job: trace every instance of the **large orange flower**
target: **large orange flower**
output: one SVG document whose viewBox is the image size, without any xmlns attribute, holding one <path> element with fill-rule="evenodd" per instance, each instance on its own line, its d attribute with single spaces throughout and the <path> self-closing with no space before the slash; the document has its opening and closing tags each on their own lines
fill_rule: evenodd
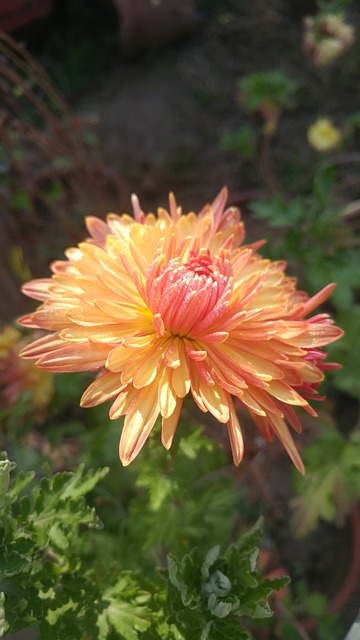
<svg viewBox="0 0 360 640">
<path fill-rule="evenodd" d="M 209 412 L 228 427 L 234 462 L 239 465 L 243 455 L 243 442 L 240 425 L 233 404 L 234 396 L 249 410 L 263 436 L 270 440 L 276 433 L 299 471 L 303 471 L 303 465 L 288 429 L 287 422 L 298 432 L 301 428 L 293 407 L 300 406 L 315 415 L 306 398 L 313 398 L 323 377 L 325 355 L 319 348 L 339 338 L 343 334 L 325 313 L 305 318 L 330 295 L 334 285 L 329 285 L 312 298 L 296 289 L 296 281 L 284 275 L 285 263 L 264 259 L 256 252 L 260 245 L 242 246 L 244 230 L 238 209 L 225 207 L 227 194 L 224 188 L 217 198 L 197 215 L 193 212 L 183 215 L 171 194 L 169 212 L 159 208 L 157 216 L 143 213 L 135 196 L 133 200 L 134 216 L 109 214 L 106 222 L 93 217 L 86 219 L 90 239 L 65 253 L 68 260 L 54 262 L 52 278 L 32 281 L 23 288 L 26 295 L 44 302 L 36 311 L 19 320 L 24 326 L 49 330 L 51 334 L 36 341 L 23 350 L 22 357 L 37 359 L 38 367 L 55 372 L 95 370 L 100 373 L 82 396 L 81 405 L 87 408 L 111 399 L 110 418 L 115 419 L 126 414 L 120 442 L 120 457 L 124 465 L 130 464 L 142 448 L 158 416 L 162 415 L 162 443 L 167 449 L 171 446 L 184 397 L 190 392 L 202 411 Z"/>
</svg>

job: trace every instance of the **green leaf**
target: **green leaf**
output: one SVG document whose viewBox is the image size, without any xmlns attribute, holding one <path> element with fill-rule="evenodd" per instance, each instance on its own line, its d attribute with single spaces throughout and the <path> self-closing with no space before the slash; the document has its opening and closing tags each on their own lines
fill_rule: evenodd
<svg viewBox="0 0 360 640">
<path fill-rule="evenodd" d="M 4 461 L 0 461 L 0 500 L 7 493 L 9 485 L 10 479 L 11 462 L 8 460 L 2 460 Z"/>
<path fill-rule="evenodd" d="M 80 497 L 92 491 L 97 484 L 110 472 L 108 467 L 101 468 L 96 470 L 90 469 L 84 473 L 84 465 L 80 464 L 74 473 L 68 473 L 68 480 L 61 494 L 61 498 L 65 500 L 71 497 L 72 499 Z"/>
<path fill-rule="evenodd" d="M 78 607 L 77 603 L 70 600 L 63 604 L 56 609 L 48 609 L 46 616 L 46 619 L 50 626 L 53 626 L 59 623 L 60 618 L 70 611 L 75 612 Z"/>
<path fill-rule="evenodd" d="M 20 520 L 25 529 L 34 531 L 38 545 L 43 548 L 48 544 L 49 540 L 56 546 L 63 550 L 67 546 L 66 537 L 69 531 L 81 524 L 90 527 L 98 527 L 102 526 L 94 510 L 85 503 L 84 495 L 93 489 L 98 482 L 108 473 L 108 468 L 100 469 L 96 471 L 90 470 L 84 473 L 84 465 L 79 465 L 75 472 L 60 472 L 49 478 L 42 478 L 40 485 L 34 488 L 32 502 L 27 496 L 22 500 Z"/>
<path fill-rule="evenodd" d="M 232 620 L 226 618 L 219 620 L 210 620 L 203 628 L 201 633 L 200 640 L 249 640 L 250 638 L 247 632 L 243 629 L 238 621 Z M 198 635 L 196 639 L 198 639 Z"/>
<path fill-rule="evenodd" d="M 201 638 L 247 638 L 246 632 L 241 626 L 241 616 L 256 618 L 265 618 L 273 615 L 268 602 L 274 590 L 282 588 L 288 581 L 288 577 L 272 580 L 260 580 L 257 568 L 257 560 L 263 527 L 261 518 L 253 527 L 242 535 L 236 544 L 230 545 L 224 554 L 220 554 L 220 546 L 215 546 L 204 556 L 197 547 L 180 559 L 172 555 L 168 555 L 169 603 L 176 618 L 184 624 L 186 628 L 194 628 L 202 619 L 203 623 L 200 633 Z M 232 635 L 234 630 L 236 626 L 236 635 Z"/>
<path fill-rule="evenodd" d="M 5 594 L 2 592 L 0 592 L 0 639 L 4 636 L 6 631 L 8 630 L 8 626 L 6 620 L 4 604 L 5 604 Z"/>
<path fill-rule="evenodd" d="M 234 131 L 226 132 L 221 139 L 220 144 L 222 150 L 237 153 L 248 160 L 254 160 L 256 153 L 256 147 L 257 141 L 255 131 L 249 126 L 244 126 Z"/>
<path fill-rule="evenodd" d="M 31 483 L 35 476 L 35 471 L 29 471 L 25 472 L 21 472 L 14 477 L 12 477 L 10 486 L 8 492 L 8 498 L 13 501 L 17 499 L 20 493 Z"/>
<path fill-rule="evenodd" d="M 265 103 L 269 102 L 279 108 L 285 108 L 291 106 L 291 99 L 298 87 L 298 83 L 286 76 L 282 71 L 276 69 L 250 74 L 243 77 L 239 83 L 239 87 L 241 94 L 241 100 L 245 109 L 252 113 L 258 109 Z"/>
<path fill-rule="evenodd" d="M 102 597 L 102 602 L 103 610 L 98 617 L 96 624 L 99 630 L 98 640 L 106 640 L 109 636 L 111 629 L 114 629 L 123 640 L 137 640 L 141 637 L 141 633 L 147 630 L 151 624 L 151 612 L 148 608 L 145 603 L 150 597 L 149 593 L 141 592 L 133 585 L 129 584 L 125 575 L 124 575 L 115 586 L 111 587 L 105 591 Z"/>
<path fill-rule="evenodd" d="M 21 554 L 17 551 L 9 548 L 4 545 L 0 545 L 0 576 L 10 577 L 23 572 L 25 568 L 29 565 L 30 561 L 28 558 Z"/>
<path fill-rule="evenodd" d="M 348 442 L 337 430 L 325 430 L 317 436 L 316 440 L 304 450 L 303 456 L 307 472 L 306 477 L 296 478 L 294 482 L 294 487 L 297 494 L 291 502 L 294 512 L 292 519 L 292 525 L 298 535 L 304 535 L 314 528 L 320 518 L 329 522 L 334 521 L 339 525 L 343 523 L 345 518 L 356 498 L 360 496 L 360 438 L 357 432 L 353 433 Z"/>
</svg>

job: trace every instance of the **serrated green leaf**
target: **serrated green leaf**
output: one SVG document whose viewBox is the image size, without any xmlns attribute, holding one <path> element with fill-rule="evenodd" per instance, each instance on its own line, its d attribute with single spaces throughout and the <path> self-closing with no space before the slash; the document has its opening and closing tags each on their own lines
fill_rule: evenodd
<svg viewBox="0 0 360 640">
<path fill-rule="evenodd" d="M 0 500 L 7 493 L 9 485 L 10 479 L 11 462 L 8 460 L 2 460 L 4 461 L 0 461 Z"/>
<path fill-rule="evenodd" d="M 219 556 L 220 550 L 220 546 L 216 545 L 207 553 L 204 561 L 201 568 L 201 572 L 203 577 L 207 578 L 209 575 L 209 570 L 211 566 L 215 563 Z"/>
<path fill-rule="evenodd" d="M 208 601 L 208 607 L 212 615 L 218 618 L 223 618 L 229 615 L 232 611 L 237 609 L 239 605 L 239 601 L 235 600 L 234 602 L 230 602 L 222 600 L 217 598 L 217 597 L 214 593 L 209 596 Z"/>
<path fill-rule="evenodd" d="M 227 617 L 227 618 L 215 620 L 210 620 L 203 628 L 201 632 L 200 640 L 249 640 L 249 635 L 241 626 L 239 622 Z"/>
<path fill-rule="evenodd" d="M 6 621 L 5 610 L 4 603 L 5 605 L 5 594 L 2 592 L 0 592 L 0 638 L 4 637 L 5 634 L 8 629 L 8 626 Z"/>
<path fill-rule="evenodd" d="M 201 633 L 203 637 L 216 638 L 214 630 L 214 617 L 225 623 L 229 618 L 245 616 L 253 618 L 265 618 L 272 615 L 268 601 L 275 589 L 282 588 L 288 581 L 287 577 L 273 580 L 260 580 L 256 563 L 263 526 L 262 518 L 254 526 L 243 534 L 236 544 L 232 544 L 222 556 L 218 546 L 214 547 L 206 554 L 205 559 L 201 558 L 201 551 L 195 548 L 180 560 L 173 556 L 168 557 L 168 569 L 170 584 L 179 591 L 181 602 L 185 609 L 181 610 L 180 600 L 172 599 L 172 604 L 178 620 L 182 622 L 193 612 L 202 615 L 205 621 Z M 231 638 L 246 637 L 241 635 L 241 624 L 238 628 L 239 636 L 223 635 L 218 636 Z M 224 627 L 228 633 L 230 627 Z"/>
<path fill-rule="evenodd" d="M 26 496 L 21 502 L 21 512 L 20 521 L 26 530 L 35 531 L 37 543 L 40 548 L 44 548 L 50 540 L 61 549 L 66 548 L 68 531 L 76 529 L 80 524 L 95 528 L 101 527 L 101 523 L 94 510 L 86 504 L 84 494 L 92 490 L 96 484 L 101 479 L 109 472 L 107 468 L 94 471 L 90 470 L 84 473 L 84 468 L 81 464 L 75 472 L 60 472 L 49 478 L 43 477 L 39 485 L 33 489 L 33 500 Z"/>
<path fill-rule="evenodd" d="M 93 490 L 96 485 L 109 473 L 109 468 L 107 467 L 94 470 L 90 469 L 84 473 L 84 465 L 80 463 L 75 472 L 71 474 L 71 477 L 68 482 L 61 495 L 62 499 L 66 500 L 66 499 L 71 497 L 73 499 L 83 496 Z"/>
<path fill-rule="evenodd" d="M 49 539 L 58 549 L 65 550 L 69 545 L 69 541 L 67 536 L 66 536 L 59 523 L 54 523 L 48 531 L 48 535 Z"/>
<path fill-rule="evenodd" d="M 140 634 L 148 629 L 151 624 L 151 612 L 142 601 L 147 601 L 151 595 L 143 593 L 142 596 L 133 587 L 129 592 L 126 578 L 122 578 L 115 586 L 110 588 L 104 593 L 102 598 L 103 610 L 98 616 L 96 624 L 99 630 L 98 640 L 106 640 L 111 630 L 114 629 L 123 640 L 138 640 L 141 636 Z"/>
<path fill-rule="evenodd" d="M 291 505 L 294 510 L 292 521 L 292 526 L 298 535 L 304 535 L 314 528 L 320 518 L 328 522 L 335 521 L 338 525 L 343 522 L 353 503 L 360 491 L 359 473 L 360 439 L 353 436 L 349 442 L 336 430 L 325 430 L 304 450 L 304 460 L 307 470 L 307 475 L 303 478 L 297 478 L 293 485 L 298 495 L 292 498 Z"/>
<path fill-rule="evenodd" d="M 13 576 L 20 573 L 28 566 L 30 562 L 28 558 L 20 554 L 15 550 L 10 549 L 4 545 L 0 545 L 0 575 L 7 577 Z"/>
<path fill-rule="evenodd" d="M 170 582 L 177 588 L 180 593 L 181 601 L 185 607 L 196 608 L 199 604 L 201 600 L 201 577 L 202 555 L 199 549 L 195 547 L 190 554 L 187 554 L 180 560 L 170 554 L 168 557 L 168 569 Z"/>
<path fill-rule="evenodd" d="M 78 604 L 70 600 L 63 604 L 56 609 L 48 609 L 46 616 L 46 620 L 49 624 L 51 626 L 58 624 L 59 620 L 65 614 L 70 611 L 74 611 L 78 608 Z"/>
<path fill-rule="evenodd" d="M 8 492 L 8 498 L 15 500 L 19 495 L 31 482 L 35 476 L 35 471 L 28 471 L 26 472 L 21 472 L 14 476 L 11 480 L 10 486 Z"/>
</svg>

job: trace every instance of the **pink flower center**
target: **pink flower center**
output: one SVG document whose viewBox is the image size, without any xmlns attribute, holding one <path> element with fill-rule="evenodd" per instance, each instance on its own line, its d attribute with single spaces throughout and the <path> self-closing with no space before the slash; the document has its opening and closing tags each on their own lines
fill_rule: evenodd
<svg viewBox="0 0 360 640">
<path fill-rule="evenodd" d="M 165 330 L 176 336 L 187 336 L 196 334 L 202 330 L 204 323 L 214 312 L 217 307 L 220 312 L 219 305 L 226 307 L 231 294 L 232 286 L 232 269 L 225 252 L 212 258 L 208 249 L 201 249 L 195 252 L 191 252 L 189 262 L 181 264 L 178 257 L 170 260 L 162 270 L 154 268 L 150 269 L 147 280 L 146 287 L 149 307 L 154 315 L 154 326 L 157 333 L 164 335 Z"/>
</svg>

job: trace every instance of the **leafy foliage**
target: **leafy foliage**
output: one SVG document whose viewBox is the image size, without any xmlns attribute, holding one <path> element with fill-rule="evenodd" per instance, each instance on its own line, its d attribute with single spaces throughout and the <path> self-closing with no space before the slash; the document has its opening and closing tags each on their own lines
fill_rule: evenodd
<svg viewBox="0 0 360 640">
<path fill-rule="evenodd" d="M 340 362 L 344 367 L 334 375 L 335 384 L 342 390 L 359 399 L 359 387 L 357 383 L 360 337 L 359 331 L 360 323 L 356 321 L 360 314 L 360 307 L 358 303 L 359 287 L 360 255 L 351 226 L 346 225 L 342 213 L 343 209 L 337 204 L 334 195 L 337 175 L 332 167 L 325 167 L 314 176 L 310 193 L 299 195 L 290 200 L 279 194 L 267 200 L 252 202 L 251 209 L 257 219 L 264 221 L 272 228 L 276 230 L 276 236 L 267 246 L 267 253 L 271 258 L 282 259 L 285 255 L 289 264 L 289 270 L 299 277 L 302 285 L 310 294 L 314 294 L 329 282 L 336 282 L 337 286 L 331 298 L 331 303 L 335 308 L 335 322 L 345 330 L 345 337 L 336 345 L 330 345 L 329 352 L 334 360 Z"/>
<path fill-rule="evenodd" d="M 152 571 L 150 576 L 136 568 L 124 570 L 122 562 L 115 558 L 105 567 L 101 565 L 102 541 L 101 523 L 93 508 L 85 501 L 85 495 L 95 491 L 108 472 L 107 468 L 85 471 L 83 464 L 72 472 L 63 471 L 37 481 L 33 472 L 19 472 L 8 485 L 11 463 L 5 456 L 0 465 L 2 485 L 0 567 L 0 638 L 28 626 L 36 626 L 41 640 L 51 637 L 59 639 L 66 637 L 81 640 L 85 637 L 101 640 L 151 640 L 155 638 L 176 638 L 180 640 L 191 638 L 247 638 L 242 621 L 243 616 L 256 618 L 272 615 L 267 601 L 275 589 L 281 588 L 287 579 L 259 580 L 256 563 L 262 530 L 260 522 L 221 555 L 219 546 L 214 547 L 204 556 L 197 547 L 180 558 L 170 553 L 168 557 L 168 570 Z"/>
<path fill-rule="evenodd" d="M 291 99 L 297 88 L 297 82 L 286 76 L 279 68 L 274 70 L 264 71 L 251 74 L 242 78 L 239 84 L 242 106 L 251 113 L 255 112 L 258 109 L 265 103 L 270 103 L 275 106 L 282 109 L 290 106 Z"/>
<path fill-rule="evenodd" d="M 253 161 L 255 157 L 257 142 L 255 131 L 249 126 L 244 126 L 234 131 L 229 131 L 224 134 L 221 140 L 221 149 L 230 152 L 236 152 L 246 160 Z"/>
<path fill-rule="evenodd" d="M 40 620 L 41 638 L 52 632 L 48 629 L 56 624 L 61 638 L 62 619 L 70 612 L 79 614 L 79 620 L 92 609 L 91 598 L 92 590 L 85 591 L 86 580 L 80 580 L 81 571 L 84 567 L 83 562 L 74 551 L 81 543 L 81 539 L 89 529 L 102 527 L 93 508 L 87 505 L 84 496 L 107 474 L 108 468 L 85 472 L 82 465 L 74 472 L 63 472 L 44 478 L 33 486 L 34 472 L 23 472 L 15 476 L 3 498 L 1 508 L 2 516 L 0 558 L 0 590 L 4 595 L 4 609 L 6 618 L 5 631 L 12 632 L 30 625 Z M 8 463 L 5 459 L 2 468 Z M 74 638 L 84 636 L 77 634 Z M 70 574 L 73 580 L 69 582 Z"/>
<path fill-rule="evenodd" d="M 226 459 L 225 454 L 216 444 L 203 436 L 201 429 L 193 430 L 189 437 L 184 437 L 185 424 L 181 423 L 182 434 L 176 449 L 166 455 L 154 438 L 149 444 L 150 452 L 144 454 L 135 483 L 140 491 L 130 508 L 133 535 L 137 536 L 142 549 L 156 551 L 161 558 L 170 549 L 176 553 L 184 553 L 189 545 L 201 544 L 205 546 L 211 546 L 213 540 L 224 542 L 230 539 L 238 510 L 244 509 L 244 501 L 241 493 L 223 468 Z"/>
<path fill-rule="evenodd" d="M 284 615 L 280 622 L 281 636 L 287 640 L 300 640 L 301 636 L 299 630 L 294 626 L 292 618 L 295 615 L 298 620 L 310 619 L 316 622 L 316 637 L 320 640 L 328 640 L 331 638 L 342 638 L 342 632 L 339 614 L 335 613 L 329 612 L 327 598 L 322 594 L 318 592 L 310 592 L 303 581 L 299 580 L 293 585 L 291 597 L 289 593 L 283 604 L 289 613 L 288 617 Z"/>
<path fill-rule="evenodd" d="M 318 436 L 314 442 L 307 446 L 304 452 L 304 461 L 308 472 L 305 477 L 295 478 L 295 488 L 297 495 L 292 500 L 292 505 L 294 509 L 293 525 L 298 534 L 302 535 L 314 528 L 320 518 L 326 521 L 334 521 L 338 524 L 342 524 L 351 507 L 360 496 L 360 433 L 355 430 L 348 440 L 336 430 L 324 430 Z"/>
<path fill-rule="evenodd" d="M 220 555 L 220 546 L 215 546 L 205 555 L 197 548 L 180 560 L 171 554 L 168 557 L 168 569 L 171 586 L 169 594 L 173 607 L 177 612 L 177 619 L 186 631 L 188 620 L 194 618 L 194 638 L 199 637 L 203 640 L 234 637 L 245 640 L 249 635 L 239 626 L 238 617 L 264 618 L 273 615 L 267 602 L 273 590 L 282 588 L 288 581 L 287 577 L 270 580 L 259 580 L 256 565 L 263 522 L 259 520 L 237 543 L 229 546 L 223 555 Z M 201 616 L 194 617 L 194 611 L 201 613 Z"/>
</svg>

